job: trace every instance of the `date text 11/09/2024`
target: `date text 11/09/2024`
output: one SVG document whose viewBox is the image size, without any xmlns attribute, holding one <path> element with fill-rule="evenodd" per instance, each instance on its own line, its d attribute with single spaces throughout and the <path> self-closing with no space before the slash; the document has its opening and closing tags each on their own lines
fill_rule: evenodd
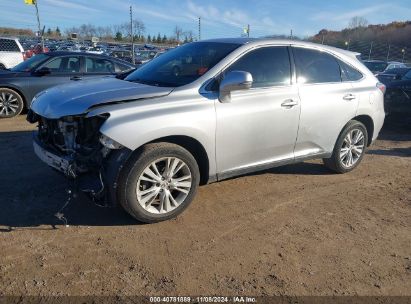
<svg viewBox="0 0 411 304">
<path fill-rule="evenodd" d="M 150 303 L 255 303 L 257 302 L 255 297 L 241 296 L 225 297 L 227 296 L 203 296 L 195 297 L 173 296 L 166 296 L 162 297 L 149 297 Z"/>
</svg>

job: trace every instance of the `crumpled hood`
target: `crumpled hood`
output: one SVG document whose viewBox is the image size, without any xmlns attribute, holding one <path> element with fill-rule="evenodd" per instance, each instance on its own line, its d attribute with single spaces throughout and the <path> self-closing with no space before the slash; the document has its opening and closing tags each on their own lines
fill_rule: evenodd
<svg viewBox="0 0 411 304">
<path fill-rule="evenodd" d="M 102 105 L 108 103 L 126 101 L 134 101 L 140 99 L 158 97 L 168 95 L 174 89 L 169 87 L 159 87 L 130 82 L 110 77 L 76 82 L 54 87 L 41 92 L 34 98 L 31 107 L 33 111 L 41 116 L 51 119 L 57 119 L 64 116 L 73 115 L 77 115 L 85 113 L 91 106 Z"/>
</svg>

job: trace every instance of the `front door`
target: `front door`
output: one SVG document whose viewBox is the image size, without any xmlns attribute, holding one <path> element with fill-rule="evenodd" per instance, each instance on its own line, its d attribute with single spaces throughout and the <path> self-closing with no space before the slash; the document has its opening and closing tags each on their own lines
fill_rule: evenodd
<svg viewBox="0 0 411 304">
<path fill-rule="evenodd" d="M 231 102 L 227 103 L 216 102 L 217 127 L 216 132 L 216 146 L 217 168 L 220 175 L 233 175 L 249 171 L 283 161 L 292 161 L 294 157 L 293 152 L 298 129 L 300 110 L 300 105 L 297 87 L 291 84 L 291 68 L 288 48 L 284 46 L 270 46 L 252 50 L 235 61 L 223 74 L 236 70 L 249 72 L 253 77 L 253 84 L 251 89 L 243 91 L 235 91 L 231 93 Z"/>
</svg>

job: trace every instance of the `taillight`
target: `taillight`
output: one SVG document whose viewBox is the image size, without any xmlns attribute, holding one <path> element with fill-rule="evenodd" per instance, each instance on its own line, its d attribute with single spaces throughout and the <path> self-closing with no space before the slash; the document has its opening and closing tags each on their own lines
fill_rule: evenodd
<svg viewBox="0 0 411 304">
<path fill-rule="evenodd" d="M 382 83 L 378 82 L 376 85 L 377 88 L 380 89 L 383 94 L 385 94 L 386 90 L 386 86 Z"/>
</svg>

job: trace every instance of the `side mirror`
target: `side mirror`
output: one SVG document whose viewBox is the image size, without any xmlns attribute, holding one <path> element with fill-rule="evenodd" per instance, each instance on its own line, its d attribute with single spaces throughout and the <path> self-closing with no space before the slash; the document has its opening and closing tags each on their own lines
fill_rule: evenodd
<svg viewBox="0 0 411 304">
<path fill-rule="evenodd" d="M 43 67 L 35 71 L 35 74 L 41 76 L 47 75 L 51 73 L 50 69 L 47 67 Z"/>
<path fill-rule="evenodd" d="M 253 81 L 252 75 L 248 72 L 242 71 L 232 71 L 225 75 L 225 76 L 222 80 L 219 87 L 219 98 L 220 102 L 226 103 L 231 101 L 231 92 L 233 91 L 246 90 L 251 88 Z"/>
<path fill-rule="evenodd" d="M 402 78 L 403 77 L 399 74 L 396 74 L 394 78 L 396 80 L 401 80 Z"/>
</svg>

